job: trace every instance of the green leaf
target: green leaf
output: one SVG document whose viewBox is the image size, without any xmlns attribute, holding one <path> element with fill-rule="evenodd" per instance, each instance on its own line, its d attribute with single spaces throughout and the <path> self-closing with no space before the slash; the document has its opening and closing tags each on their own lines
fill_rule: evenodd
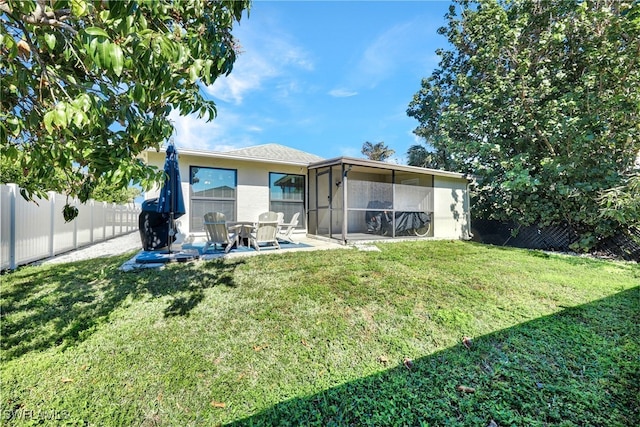
<svg viewBox="0 0 640 427">
<path fill-rule="evenodd" d="M 123 70 L 124 60 L 124 55 L 122 49 L 118 44 L 112 43 L 110 46 L 111 67 L 116 75 L 117 75 L 119 78 Z"/>
<path fill-rule="evenodd" d="M 63 106 L 61 109 L 58 105 L 53 111 L 53 121 L 58 127 L 62 128 L 66 128 L 67 124 L 67 116 Z"/>
<path fill-rule="evenodd" d="M 146 101 L 145 89 L 139 84 L 137 84 L 134 88 L 132 93 L 133 97 L 133 101 L 139 103 L 145 103 Z"/>
<path fill-rule="evenodd" d="M 54 111 L 49 111 L 44 115 L 44 119 L 43 120 L 45 128 L 49 134 L 52 134 L 54 129 L 52 123 L 54 119 Z"/>
<path fill-rule="evenodd" d="M 71 0 L 71 6 L 72 14 L 78 17 L 84 16 L 87 12 L 88 8 L 87 4 L 85 0 Z"/>
<path fill-rule="evenodd" d="M 73 113 L 73 122 L 76 127 L 81 128 L 83 125 L 87 117 L 86 116 L 83 112 L 79 110 L 75 110 Z"/>
<path fill-rule="evenodd" d="M 84 45 L 88 55 L 95 61 L 93 62 L 97 62 L 96 55 L 98 43 L 98 38 L 93 38 L 91 39 L 90 39 L 89 43 Z"/>
<path fill-rule="evenodd" d="M 198 74 L 195 68 L 195 67 L 191 66 L 193 67 L 189 67 L 189 71 L 190 83 L 192 83 L 192 84 L 196 82 L 198 78 Z"/>
<path fill-rule="evenodd" d="M 97 56 L 99 59 L 99 63 L 103 69 L 104 68 L 109 69 L 111 66 L 111 58 L 110 43 L 107 39 L 102 41 L 98 43 L 96 51 Z"/>
<path fill-rule="evenodd" d="M 48 33 L 44 35 L 44 37 L 45 41 L 50 50 L 54 50 L 56 43 L 56 39 L 55 35 L 51 33 Z"/>
<path fill-rule="evenodd" d="M 109 36 L 107 32 L 101 28 L 97 27 L 88 27 L 84 30 L 86 34 L 94 36 L 100 36 L 104 37 L 109 38 Z"/>
<path fill-rule="evenodd" d="M 21 129 L 21 124 L 19 119 L 15 117 L 11 117 L 6 120 L 7 125 L 8 124 L 12 134 L 15 136 L 19 136 Z"/>
</svg>

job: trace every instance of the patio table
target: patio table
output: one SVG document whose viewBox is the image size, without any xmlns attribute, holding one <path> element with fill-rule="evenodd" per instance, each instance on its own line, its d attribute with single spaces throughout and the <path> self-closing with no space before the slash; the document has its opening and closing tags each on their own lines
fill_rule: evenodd
<svg viewBox="0 0 640 427">
<path fill-rule="evenodd" d="M 227 221 L 227 226 L 229 230 L 237 232 L 240 238 L 239 240 L 240 244 L 244 246 L 248 246 L 248 240 L 251 234 L 254 230 L 256 226 L 256 222 L 252 221 Z"/>
</svg>

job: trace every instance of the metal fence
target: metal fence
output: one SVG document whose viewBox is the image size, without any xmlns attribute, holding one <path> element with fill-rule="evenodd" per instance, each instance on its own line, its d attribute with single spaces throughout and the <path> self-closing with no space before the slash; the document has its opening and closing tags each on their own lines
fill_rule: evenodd
<svg viewBox="0 0 640 427">
<path fill-rule="evenodd" d="M 137 230 L 140 207 L 111 204 L 91 200 L 82 205 L 76 198 L 68 202 L 77 207 L 79 212 L 77 218 L 66 224 L 61 211 L 67 202 L 66 195 L 50 192 L 47 199 L 38 199 L 34 202 L 26 201 L 20 194 L 20 189 L 16 184 L 0 185 L 0 270 L 14 269 L 18 266 L 46 258 Z"/>
<path fill-rule="evenodd" d="M 490 220 L 473 220 L 473 240 L 489 244 L 522 248 L 555 251 L 571 251 L 571 245 L 579 241 L 578 234 L 567 225 L 519 227 L 516 223 L 503 222 Z M 617 234 L 611 237 L 600 239 L 592 251 L 595 254 L 628 260 L 640 262 L 640 229 L 633 228 L 625 230 L 619 230 Z"/>
</svg>

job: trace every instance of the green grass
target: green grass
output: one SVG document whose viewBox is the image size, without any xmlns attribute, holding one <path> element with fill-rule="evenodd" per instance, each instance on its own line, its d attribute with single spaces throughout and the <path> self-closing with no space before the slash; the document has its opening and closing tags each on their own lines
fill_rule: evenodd
<svg viewBox="0 0 640 427">
<path fill-rule="evenodd" d="M 287 253 L 216 262 L 171 265 L 161 271 L 120 272 L 117 268 L 129 257 L 125 256 L 52 266 L 30 267 L 2 276 L 1 402 L 3 424 L 184 426 L 237 425 L 488 425 L 492 419 L 500 426 L 640 425 L 639 390 L 640 267 L 636 264 L 561 256 L 461 242 L 438 241 L 380 244 L 381 252 L 347 250 Z M 463 335 L 474 338 L 471 350 L 460 344 Z M 475 388 L 474 394 L 457 391 L 460 385 Z M 413 360 L 412 371 L 403 366 L 405 356 Z"/>
</svg>

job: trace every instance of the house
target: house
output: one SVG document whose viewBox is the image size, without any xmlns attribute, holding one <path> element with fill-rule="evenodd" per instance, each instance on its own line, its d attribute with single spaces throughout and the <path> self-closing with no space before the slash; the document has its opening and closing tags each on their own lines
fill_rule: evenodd
<svg viewBox="0 0 640 427">
<path fill-rule="evenodd" d="M 268 210 L 285 213 L 286 222 L 297 212 L 301 213 L 297 232 L 346 243 L 360 240 L 383 239 L 413 236 L 458 239 L 470 239 L 470 223 L 469 180 L 464 174 L 346 157 L 328 159 L 277 144 L 266 144 L 223 152 L 178 149 L 181 180 L 187 213 L 180 218 L 182 231 L 194 235 L 203 234 L 203 218 L 205 213 L 212 211 L 223 212 L 230 221 L 255 221 L 260 213 Z M 165 159 L 165 152 L 147 151 L 143 156 L 144 161 L 161 169 Z M 158 192 L 148 192 L 146 198 L 156 197 Z"/>
</svg>

